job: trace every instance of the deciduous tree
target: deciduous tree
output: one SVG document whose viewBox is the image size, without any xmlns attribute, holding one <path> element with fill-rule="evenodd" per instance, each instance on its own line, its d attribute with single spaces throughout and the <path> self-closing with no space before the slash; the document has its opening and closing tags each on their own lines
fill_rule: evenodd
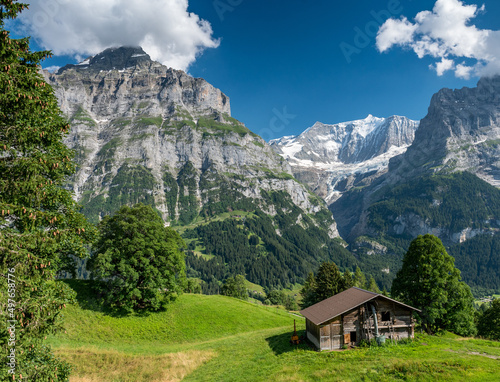
<svg viewBox="0 0 500 382">
<path fill-rule="evenodd" d="M 241 299 L 246 300 L 248 299 L 248 293 L 245 284 L 245 280 L 244 276 L 240 275 L 235 275 L 237 276 L 227 278 L 221 289 L 221 294 L 224 295 Z"/>
<path fill-rule="evenodd" d="M 184 244 L 180 236 L 172 229 L 165 226 L 160 216 L 149 206 L 138 204 L 133 207 L 124 206 L 111 217 L 107 216 L 99 223 L 100 236 L 94 247 L 94 253 L 90 260 L 88 265 L 95 279 L 99 281 L 96 285 L 97 290 L 101 293 L 106 304 L 112 307 L 122 308 L 129 311 L 145 308 L 155 310 L 159 309 L 177 296 L 185 285 L 185 269 L 184 254 L 181 250 Z"/>
<path fill-rule="evenodd" d="M 478 323 L 478 335 L 494 340 L 500 341 L 500 299 L 494 299 L 490 307 L 483 312 L 479 318 Z"/>
</svg>

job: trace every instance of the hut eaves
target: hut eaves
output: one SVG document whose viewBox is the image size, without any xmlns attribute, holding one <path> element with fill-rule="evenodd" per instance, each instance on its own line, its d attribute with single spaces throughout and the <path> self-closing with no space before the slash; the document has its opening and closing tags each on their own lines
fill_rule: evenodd
<svg viewBox="0 0 500 382">
<path fill-rule="evenodd" d="M 381 297 L 418 312 L 420 310 L 389 298 L 381 294 L 376 293 L 364 290 L 353 286 L 352 288 L 337 294 L 305 309 L 300 312 L 300 313 L 316 325 L 319 325 L 334 318 L 378 297 Z"/>
</svg>

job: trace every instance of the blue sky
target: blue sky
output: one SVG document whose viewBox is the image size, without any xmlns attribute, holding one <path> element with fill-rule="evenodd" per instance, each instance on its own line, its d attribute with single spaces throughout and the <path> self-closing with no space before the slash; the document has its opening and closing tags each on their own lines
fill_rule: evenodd
<svg viewBox="0 0 500 382">
<path fill-rule="evenodd" d="M 377 47 L 376 34 L 389 15 L 398 20 L 405 16 L 411 24 L 419 12 L 433 9 L 437 0 L 358 0 L 350 2 L 336 2 L 329 0 L 189 0 L 188 10 L 206 21 L 202 31 L 197 34 L 170 37 L 179 45 L 185 44 L 190 53 L 195 52 L 186 40 L 187 36 L 206 48 L 195 51 L 196 60 L 180 62 L 192 76 L 201 77 L 220 89 L 231 98 L 232 115 L 266 140 L 299 133 L 316 122 L 332 123 L 364 118 L 369 114 L 381 117 L 404 115 L 417 120 L 425 117 L 432 94 L 444 87 L 452 88 L 471 87 L 477 83 L 478 74 L 472 72 L 469 78 L 458 78 L 452 69 L 439 76 L 428 66 L 437 64 L 438 59 L 429 55 L 419 58 L 410 43 L 394 43 L 382 54 Z M 481 30 L 486 29 L 496 31 L 500 29 L 500 3 L 493 0 L 474 1 L 464 0 L 463 5 L 478 5 L 478 11 L 469 23 Z M 63 0 L 39 0 L 53 6 L 44 12 L 49 18 L 42 20 L 38 9 L 38 22 L 50 22 L 62 14 Z M 44 63 L 44 67 L 76 62 L 77 47 L 74 52 L 61 50 L 61 54 Z M 40 46 L 58 47 L 58 34 L 37 37 L 33 44 L 35 50 Z M 475 60 L 455 52 L 458 57 L 455 65 L 473 65 Z M 113 42 L 110 31 L 102 44 Z M 102 14 L 98 22 L 107 23 L 106 15 Z M 149 0 L 152 7 L 163 0 Z M 84 57 L 86 52 L 82 51 L 79 56 Z M 459 0 L 442 1 L 453 3 Z M 121 25 L 115 24 L 114 31 Z M 142 1 L 145 8 L 148 1 Z M 100 33 L 107 33 L 104 27 Z"/>
</svg>

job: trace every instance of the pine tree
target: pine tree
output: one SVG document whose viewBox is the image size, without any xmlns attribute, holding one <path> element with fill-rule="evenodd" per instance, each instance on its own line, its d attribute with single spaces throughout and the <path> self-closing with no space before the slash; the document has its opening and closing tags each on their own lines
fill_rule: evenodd
<svg viewBox="0 0 500 382">
<path fill-rule="evenodd" d="M 325 262 L 320 265 L 316 278 L 316 288 L 315 292 L 317 301 L 321 301 L 334 295 L 344 290 L 345 290 L 344 281 L 342 275 L 339 270 L 335 263 L 331 262 Z"/>
<path fill-rule="evenodd" d="M 347 289 L 348 289 L 354 286 L 354 279 L 353 279 L 350 271 L 348 270 L 346 271 L 345 271 L 343 275 L 344 283 L 344 288 Z"/>
<path fill-rule="evenodd" d="M 316 282 L 315 277 L 313 272 L 309 272 L 309 273 L 303 286 L 300 291 L 302 297 L 301 304 L 301 308 L 305 309 L 306 308 L 318 302 L 316 296 Z"/>
<path fill-rule="evenodd" d="M 362 289 L 366 289 L 366 278 L 365 276 L 359 267 L 356 267 L 355 273 L 354 276 L 354 286 L 355 286 Z"/>
<path fill-rule="evenodd" d="M 74 300 L 74 292 L 62 282 L 55 282 L 56 274 L 63 269 L 70 269 L 73 263 L 69 255 L 86 256 L 85 244 L 92 239 L 95 231 L 79 212 L 79 206 L 73 201 L 71 193 L 62 187 L 68 175 L 73 173 L 72 152 L 61 142 L 70 127 L 62 117 L 53 90 L 48 86 L 39 72 L 39 64 L 51 52 L 30 52 L 28 39 L 11 39 L 10 34 L 5 28 L 5 21 L 16 17 L 28 5 L 9 0 L 0 0 L 0 242 L 0 273 L 9 287 L 0 289 L 1 322 L 10 324 L 8 328 L 4 325 L 0 328 L 0 341 L 3 354 L 11 354 L 15 349 L 15 364 L 7 365 L 3 361 L 0 367 L 1 378 L 22 379 L 31 381 L 68 380 L 69 366 L 53 356 L 49 348 L 43 345 L 44 338 L 59 327 L 61 313 L 66 304 Z"/>
<path fill-rule="evenodd" d="M 371 276 L 368 283 L 368 290 L 373 292 L 376 293 L 381 293 L 381 292 L 373 276 Z"/>
</svg>

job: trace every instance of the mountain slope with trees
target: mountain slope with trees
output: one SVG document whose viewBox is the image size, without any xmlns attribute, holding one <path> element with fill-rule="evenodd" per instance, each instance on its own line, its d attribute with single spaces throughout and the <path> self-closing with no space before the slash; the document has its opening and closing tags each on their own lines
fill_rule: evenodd
<svg viewBox="0 0 500 382">
<path fill-rule="evenodd" d="M 412 239 L 421 234 L 431 233 L 441 238 L 449 251 L 457 260 L 457 266 L 462 272 L 464 280 L 471 285 L 476 295 L 500 290 L 499 254 L 493 250 L 496 246 L 500 227 L 499 192 L 498 162 L 500 135 L 500 75 L 489 78 L 481 78 L 476 88 L 465 88 L 456 90 L 444 89 L 433 95 L 427 116 L 421 122 L 412 144 L 404 154 L 391 159 L 388 171 L 369 185 L 348 191 L 330 207 L 338 224 L 340 234 L 348 241 L 352 250 L 358 257 L 369 254 L 377 257 L 379 276 L 383 271 L 392 279 L 401 263 L 402 255 Z"/>
<path fill-rule="evenodd" d="M 204 281 L 203 288 L 206 293 L 218 293 L 223 279 L 241 274 L 254 283 L 271 288 L 284 287 L 305 281 L 306 274 L 324 261 L 333 260 L 341 267 L 355 268 L 357 261 L 339 244 L 335 221 L 323 201 L 294 179 L 286 162 L 264 141 L 231 115 L 229 98 L 204 80 L 194 78 L 153 61 L 141 48 L 122 47 L 106 50 L 79 65 L 69 65 L 52 74 L 43 72 L 54 88 L 71 128 L 65 143 L 76 151 L 77 173 L 69 180 L 68 187 L 73 189 L 88 219 L 95 223 L 118 210 L 121 206 L 141 203 L 152 206 L 168 224 L 181 232 L 188 245 L 186 261 L 188 275 Z"/>
</svg>

